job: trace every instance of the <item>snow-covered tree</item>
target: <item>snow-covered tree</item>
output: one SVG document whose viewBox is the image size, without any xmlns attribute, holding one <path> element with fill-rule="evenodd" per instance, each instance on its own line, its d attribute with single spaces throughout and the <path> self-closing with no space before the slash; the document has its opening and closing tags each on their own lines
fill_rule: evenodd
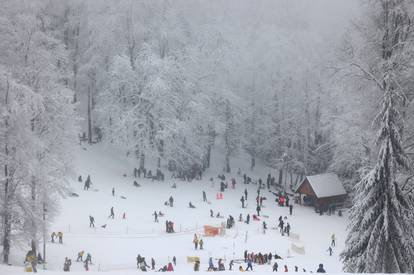
<svg viewBox="0 0 414 275">
<path fill-rule="evenodd" d="M 373 82 L 376 87 L 383 95 L 380 109 L 374 121 L 378 128 L 377 144 L 379 148 L 376 164 L 355 187 L 354 203 L 350 213 L 349 233 L 346 242 L 346 248 L 341 254 L 344 264 L 344 270 L 350 272 L 401 273 L 410 273 L 414 271 L 414 265 L 411 259 L 414 255 L 414 243 L 412 215 L 414 210 L 406 195 L 402 192 L 398 174 L 411 168 L 411 163 L 404 150 L 402 143 L 404 132 L 404 122 L 401 112 L 406 103 L 406 87 L 403 82 L 408 69 L 406 62 L 412 58 L 412 48 L 408 43 L 412 38 L 412 2 L 401 0 L 385 0 L 380 2 L 370 2 L 369 13 L 367 27 L 374 35 L 370 34 L 365 37 L 365 44 L 362 51 L 366 59 L 367 50 L 372 50 L 373 55 L 368 55 L 367 64 L 358 63 L 354 65 L 361 71 L 365 78 Z"/>
</svg>

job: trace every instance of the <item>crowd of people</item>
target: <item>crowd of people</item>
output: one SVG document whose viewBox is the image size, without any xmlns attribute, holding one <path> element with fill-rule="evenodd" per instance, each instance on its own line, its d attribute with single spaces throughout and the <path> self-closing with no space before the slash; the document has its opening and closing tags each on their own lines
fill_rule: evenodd
<svg viewBox="0 0 414 275">
<path fill-rule="evenodd" d="M 276 184 L 274 176 L 273 178 L 269 172 L 265 183 L 260 177 L 256 180 L 245 174 L 242 176 L 244 184 L 253 184 L 257 185 L 257 191 L 255 213 L 251 214 L 247 213 L 245 219 L 241 212 L 238 221 L 250 224 L 250 217 L 255 221 L 260 221 L 263 208 L 265 207 L 266 196 L 261 195 L 261 191 L 267 187 L 267 189 Z M 246 271 L 253 270 L 253 265 L 272 265 L 272 271 L 278 272 L 280 262 L 276 260 L 284 260 L 277 253 L 249 252 L 245 250 L 243 259 L 246 266 L 239 265 L 238 271 Z M 151 258 L 150 265 L 148 265 L 145 258 L 138 254 L 136 259 L 137 263 L 137 268 L 142 271 L 152 270 L 162 272 L 168 272 L 173 271 L 176 264 L 176 256 L 171 261 L 157 269 L 155 259 Z M 135 179 L 143 177 L 155 180 L 164 180 L 164 175 L 159 168 L 156 170 L 156 174 L 153 176 L 151 170 L 141 169 L 134 168 L 133 174 Z M 275 195 L 275 202 L 281 207 L 288 207 L 290 216 L 293 214 L 293 207 L 287 194 L 270 192 Z M 291 226 L 286 217 L 280 216 L 277 223 L 277 227 L 282 235 L 290 235 Z M 90 253 L 86 253 L 86 258 L 83 259 L 85 252 L 83 250 L 78 252 L 76 262 L 82 262 L 86 271 L 89 270 L 89 265 L 92 264 L 92 257 Z M 219 258 L 216 266 L 212 257 L 210 257 L 208 263 L 208 271 L 222 271 L 226 269 L 224 264 L 225 260 Z M 36 256 L 29 252 L 26 256 L 26 261 L 32 265 L 33 270 L 36 270 L 36 264 L 42 262 L 40 253 Z M 195 172 L 191 174 L 177 174 L 172 176 L 175 178 L 181 178 L 185 180 L 201 179 L 202 172 Z M 195 250 L 204 250 L 204 242 L 202 238 L 194 233 L 193 242 Z M 229 185 L 224 174 L 220 174 L 216 177 L 220 180 L 219 191 L 224 192 L 228 189 Z M 248 189 L 244 188 L 240 201 L 242 209 L 247 208 L 248 204 Z M 235 218 L 230 214 L 223 225 L 228 229 L 235 227 Z M 166 233 L 174 233 L 174 222 L 167 220 L 165 222 L 165 229 Z M 51 242 L 55 242 L 55 238 L 59 239 L 59 243 L 63 243 L 63 232 L 53 232 L 51 236 Z M 66 257 L 64 263 L 63 271 L 70 271 L 72 263 L 71 259 Z M 88 191 L 92 183 L 90 175 L 88 175 L 84 183 L 84 190 Z M 153 211 L 154 222 L 159 223 L 159 217 L 166 215 L 160 211 Z M 331 238 L 331 243 L 328 249 L 329 254 L 332 255 L 335 244 L 335 235 L 333 234 Z M 243 260 L 230 260 L 227 268 L 231 271 L 236 263 L 243 263 Z M 194 271 L 200 271 L 200 259 L 197 257 L 194 261 Z M 171 195 L 168 200 L 164 203 L 165 206 L 174 207 L 174 199 Z M 95 228 L 95 218 L 89 214 L 89 228 Z M 219 211 L 216 214 L 210 209 L 210 217 L 223 218 Z M 114 207 L 110 207 L 109 219 L 115 219 L 115 214 Z M 202 190 L 202 201 L 211 204 L 208 200 L 206 192 Z M 264 234 L 269 227 L 265 220 L 261 222 Z M 235 178 L 231 178 L 230 183 L 233 189 L 235 189 L 237 182 Z M 316 271 L 324 274 L 325 270 L 321 263 Z M 196 208 L 190 200 L 188 208 Z M 288 267 L 284 265 L 282 270 L 288 273 Z M 299 268 L 294 265 L 293 271 L 298 272 Z M 115 188 L 112 188 L 112 196 L 115 196 Z M 80 175 L 78 181 L 82 182 L 82 178 Z M 241 176 L 240 168 L 237 175 Z M 133 185 L 138 185 L 135 180 Z M 269 218 L 265 214 L 264 218 Z M 301 271 L 306 272 L 303 268 Z"/>
</svg>

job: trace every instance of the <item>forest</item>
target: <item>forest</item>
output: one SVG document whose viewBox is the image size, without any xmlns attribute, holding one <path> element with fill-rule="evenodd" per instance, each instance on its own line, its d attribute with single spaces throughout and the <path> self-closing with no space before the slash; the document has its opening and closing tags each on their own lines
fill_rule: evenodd
<svg viewBox="0 0 414 275">
<path fill-rule="evenodd" d="M 351 231 L 370 227 L 368 219 L 359 219 L 367 209 L 391 211 L 392 231 L 407 236 L 398 245 L 412 244 L 413 201 L 414 175 L 412 161 L 414 157 L 414 22 L 414 3 L 408 0 L 352 1 L 261 0 L 257 1 L 113 0 L 8 0 L 0 2 L 0 167 L 0 201 L 2 260 L 7 264 L 10 247 L 32 241 L 34 247 L 41 234 L 45 215 L 52 217 L 58 214 L 59 199 L 69 191 L 68 181 L 75 176 L 71 154 L 80 142 L 120 145 L 126 154 L 135 156 L 138 167 L 145 167 L 147 161 L 156 159 L 157 165 L 184 178 L 209 168 L 212 148 L 222 145 L 223 173 L 236 172 L 232 161 L 241 153 L 248 154 L 252 172 L 259 162 L 274 170 L 279 184 L 297 185 L 304 176 L 333 171 L 338 175 L 353 198 Z M 350 248 L 343 252 L 344 268 L 352 272 L 367 272 L 368 258 L 355 258 L 363 247 L 376 245 L 350 234 L 347 242 Z M 402 263 L 398 255 L 381 269 L 402 272 L 413 271 L 412 263 Z M 382 194 L 391 205 L 385 206 L 375 201 Z M 387 253 L 377 251 L 376 259 L 390 257 Z M 408 251 L 414 255 L 414 247 L 407 245 Z"/>
</svg>

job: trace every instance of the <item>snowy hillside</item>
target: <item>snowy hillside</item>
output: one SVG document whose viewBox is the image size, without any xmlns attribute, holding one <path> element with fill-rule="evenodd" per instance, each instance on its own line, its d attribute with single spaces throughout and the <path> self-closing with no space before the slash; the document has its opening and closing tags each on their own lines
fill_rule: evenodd
<svg viewBox="0 0 414 275">
<path fill-rule="evenodd" d="M 51 243 L 49 237 L 47 245 L 47 270 L 61 272 L 65 256 L 72 258 L 72 271 L 83 271 L 83 264 L 75 262 L 78 251 L 84 250 L 92 255 L 91 271 L 109 271 L 135 272 L 137 253 L 146 258 L 147 264 L 153 256 L 158 269 L 172 260 L 173 255 L 177 257 L 176 271 L 186 272 L 193 270 L 193 264 L 187 263 L 187 256 L 199 256 L 201 261 L 201 271 L 207 270 L 209 257 L 213 257 L 216 266 L 218 258 L 223 258 L 227 270 L 231 259 L 243 259 L 243 251 L 278 254 L 284 259 L 278 260 L 279 272 L 285 264 L 291 272 L 296 265 L 300 271 L 306 270 L 315 272 L 319 263 L 323 263 L 327 272 L 341 272 L 341 265 L 338 259 L 338 254 L 343 248 L 346 218 L 336 216 L 318 216 L 312 208 L 294 205 L 292 217 L 287 207 L 278 207 L 274 201 L 276 197 L 265 189 L 261 192 L 266 197 L 260 222 L 251 220 L 249 225 L 238 221 L 239 213 L 245 218 L 248 213 L 252 216 L 255 212 L 256 205 L 255 201 L 257 185 L 243 185 L 241 177 L 233 175 L 237 182 L 235 189 L 230 188 L 224 192 L 224 200 L 216 200 L 216 195 L 219 190 L 218 167 L 208 170 L 201 181 L 196 181 L 191 184 L 173 179 L 167 175 L 164 182 L 138 179 L 139 187 L 133 186 L 133 175 L 134 162 L 116 149 L 96 145 L 80 148 L 76 153 L 76 172 L 85 179 L 87 175 L 91 176 L 92 185 L 88 192 L 83 190 L 83 183 L 72 181 L 72 190 L 80 197 L 68 197 L 62 201 L 60 215 L 50 228 L 54 232 L 63 231 L 63 244 Z M 203 236 L 203 225 L 219 226 L 225 218 L 210 218 L 210 209 L 226 218 L 231 214 L 236 220 L 235 228 L 226 230 L 225 236 L 213 237 L 204 237 L 204 250 L 195 250 L 192 242 L 194 233 Z M 291 226 L 291 235 L 298 235 L 299 241 L 282 235 L 276 228 L 279 216 L 286 216 Z M 332 257 L 327 252 L 333 232 L 338 240 Z M 176 233 L 170 234 L 165 233 L 165 220 L 173 220 Z M 247 208 L 241 209 L 240 197 L 247 186 L 248 192 Z M 265 178 L 270 169 L 260 166 L 253 176 Z M 254 270 L 263 272 L 272 270 L 272 265 L 254 265 Z M 159 223 L 154 222 L 153 211 L 165 212 L 165 217 L 160 217 Z M 12 258 L 14 264 L 21 264 L 24 254 L 14 254 Z M 0 274 L 14 273 L 16 269 L 0 266 Z M 305 254 L 299 254 L 292 250 L 293 243 L 299 247 L 304 246 Z M 96 228 L 89 228 L 89 214 L 95 218 Z M 174 199 L 174 207 L 164 206 L 171 194 Z M 202 193 L 205 189 L 209 203 L 202 203 Z M 263 235 L 262 224 L 264 220 L 270 228 Z M 213 163 L 220 164 L 219 154 L 213 154 Z M 114 207 L 115 220 L 108 218 L 112 206 Z M 238 159 L 237 163 L 246 171 L 241 164 L 248 163 L 247 159 Z M 196 206 L 195 210 L 188 207 L 190 201 Z M 115 187 L 115 196 L 112 196 L 111 189 Z M 176 189 L 170 187 L 174 184 L 178 185 Z M 233 268 L 238 269 L 238 261 Z M 127 219 L 122 218 L 124 212 Z M 244 261 L 241 265 L 246 268 Z"/>
</svg>

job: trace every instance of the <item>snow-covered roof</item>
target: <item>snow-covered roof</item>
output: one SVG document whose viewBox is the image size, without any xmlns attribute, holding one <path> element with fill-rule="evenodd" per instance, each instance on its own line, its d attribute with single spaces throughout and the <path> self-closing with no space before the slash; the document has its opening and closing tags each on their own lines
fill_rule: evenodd
<svg viewBox="0 0 414 275">
<path fill-rule="evenodd" d="M 333 196 L 346 195 L 347 193 L 337 175 L 333 173 L 326 173 L 324 174 L 320 174 L 306 177 L 312 188 L 318 198 L 329 197 Z M 301 185 L 301 183 L 298 187 L 298 190 Z"/>
</svg>

